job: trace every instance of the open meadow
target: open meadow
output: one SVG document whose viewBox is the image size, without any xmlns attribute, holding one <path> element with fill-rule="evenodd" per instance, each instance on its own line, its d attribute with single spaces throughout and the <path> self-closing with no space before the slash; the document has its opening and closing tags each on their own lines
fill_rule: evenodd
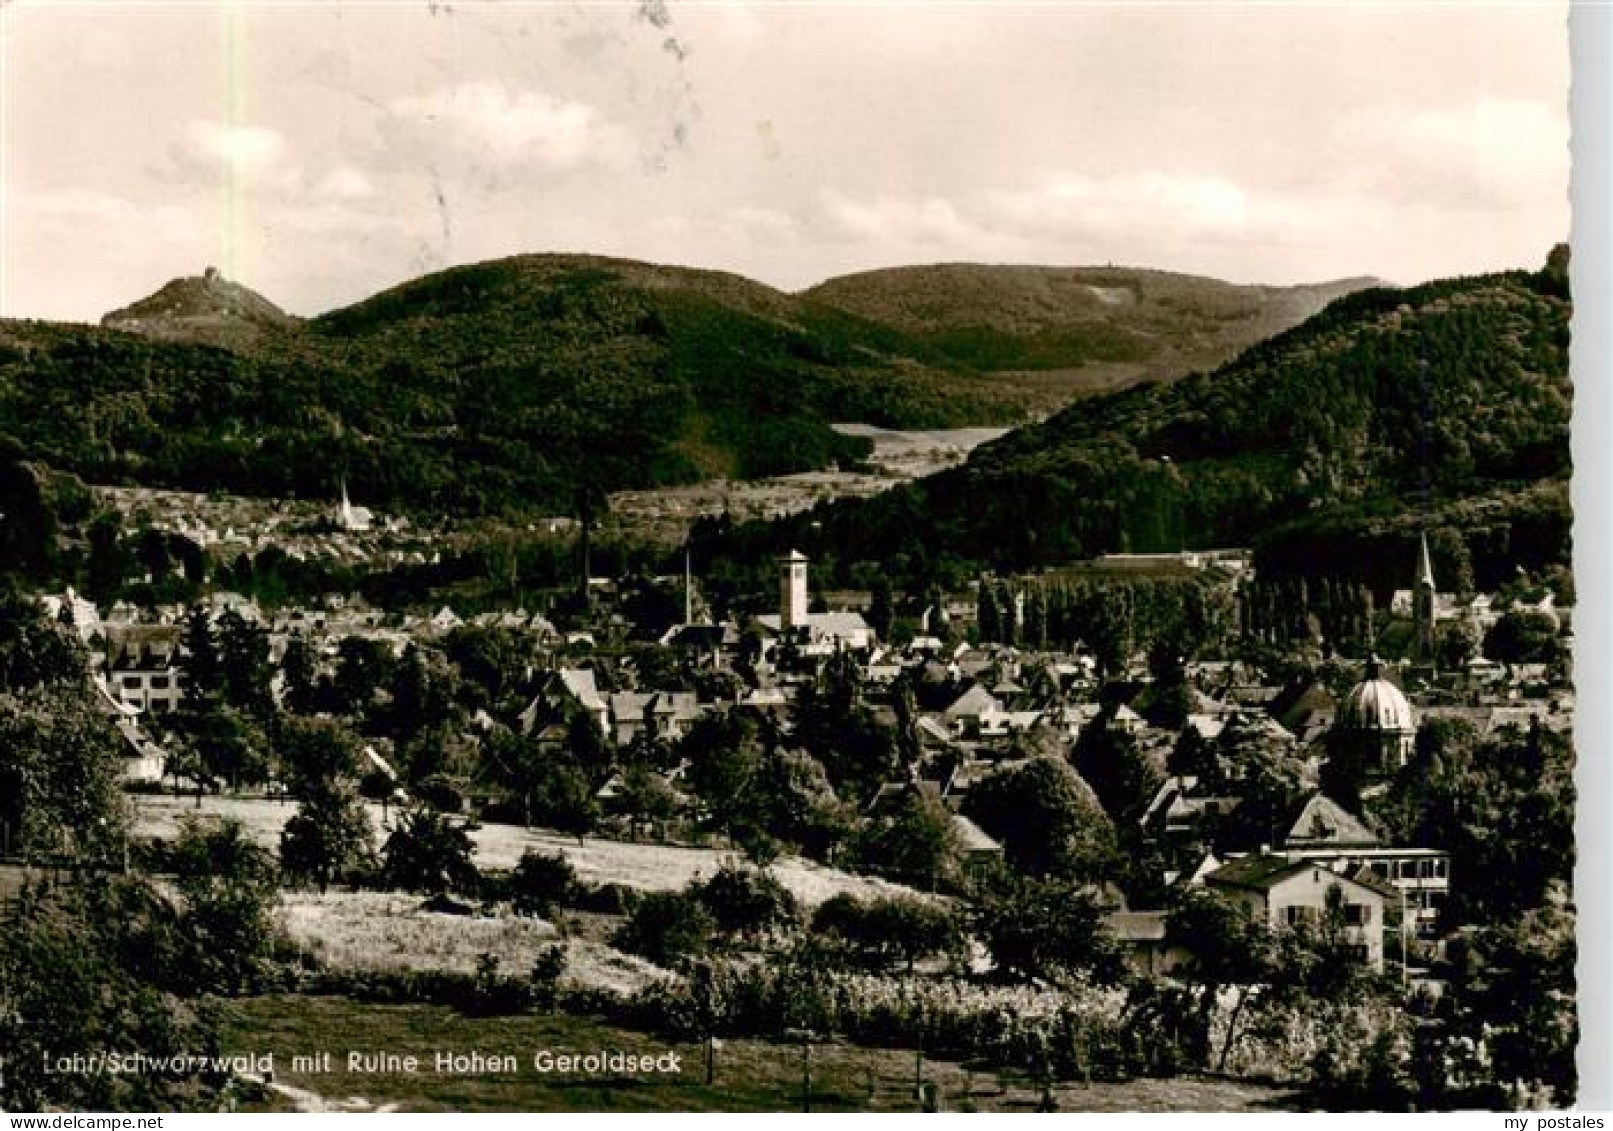
<svg viewBox="0 0 1613 1131">
<path fill-rule="evenodd" d="M 558 945 L 566 952 L 564 986 L 631 994 L 654 980 L 669 977 L 668 972 L 643 959 L 611 947 L 605 940 L 616 919 L 576 912 L 564 912 L 565 935 L 551 922 L 535 918 L 449 914 L 425 909 L 421 897 L 397 892 L 283 892 L 275 918 L 291 943 L 326 968 L 345 971 L 442 971 L 473 974 L 486 955 L 496 960 L 501 972 L 524 974 L 543 950 Z"/>
<path fill-rule="evenodd" d="M 593 884 L 613 883 L 644 891 L 682 890 L 691 880 L 709 878 L 725 863 L 740 856 L 729 850 L 573 837 L 542 829 L 486 823 L 471 834 L 476 847 L 475 863 L 483 870 L 511 870 L 527 850 L 566 857 L 582 882 Z M 187 816 L 237 819 L 257 842 L 276 851 L 282 826 L 297 811 L 295 800 L 204 796 L 199 807 L 192 796 L 133 794 L 135 836 L 171 840 Z M 769 872 L 809 909 L 842 892 L 861 897 L 911 893 L 911 889 L 874 878 L 848 874 L 799 857 L 786 856 L 769 865 Z M 367 806 L 379 845 L 390 831 L 378 804 Z"/>
</svg>

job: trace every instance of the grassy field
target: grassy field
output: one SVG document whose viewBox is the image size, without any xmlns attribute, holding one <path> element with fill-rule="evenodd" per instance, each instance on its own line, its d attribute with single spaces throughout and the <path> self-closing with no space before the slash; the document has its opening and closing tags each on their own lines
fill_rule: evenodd
<svg viewBox="0 0 1613 1131">
<path fill-rule="evenodd" d="M 550 831 L 489 823 L 473 833 L 478 867 L 495 870 L 512 868 L 527 849 L 566 856 L 582 881 L 594 884 L 612 882 L 647 891 L 679 890 L 695 878 L 708 878 L 737 853 L 722 850 L 570 837 Z M 277 850 L 280 830 L 296 809 L 295 802 L 256 798 L 204 797 L 199 809 L 193 798 L 139 793 L 130 797 L 135 811 L 134 832 L 141 837 L 172 838 L 187 815 L 238 818 L 258 842 Z M 873 878 L 855 876 L 797 857 L 784 857 L 770 866 L 771 874 L 809 908 L 843 892 L 865 897 L 881 894 L 907 893 L 911 890 Z M 379 805 L 369 807 L 379 843 L 387 833 Z"/>
<path fill-rule="evenodd" d="M 495 956 L 503 973 L 525 974 L 541 951 L 558 944 L 566 951 L 566 985 L 631 993 L 667 975 L 666 971 L 640 958 L 615 950 L 605 941 L 617 920 L 579 912 L 565 912 L 567 931 L 563 939 L 553 924 L 535 918 L 464 916 L 423 910 L 421 897 L 399 893 L 343 892 L 283 892 L 275 920 L 294 944 L 320 960 L 328 968 L 342 970 L 441 970 L 472 973 L 483 954 Z"/>
<path fill-rule="evenodd" d="M 456 1111 L 801 1111 L 805 1062 L 801 1046 L 754 1040 L 722 1041 L 715 1053 L 715 1081 L 706 1085 L 701 1047 L 673 1044 L 586 1018 L 542 1014 L 477 1020 L 442 1007 L 367 1005 L 340 998 L 275 996 L 223 1003 L 226 1052 L 273 1055 L 278 1091 L 261 1109 Z M 914 1093 L 916 1057 L 912 1051 L 867 1049 L 831 1041 L 810 1049 L 811 1109 L 825 1111 L 918 1111 Z M 1297 1098 L 1290 1092 L 1254 1084 L 1189 1078 L 1056 1087 L 1055 1096 L 1061 1111 L 1256 1111 L 1288 1108 Z M 923 1072 L 948 1110 L 1033 1110 L 1042 1094 L 1034 1082 L 969 1070 L 958 1063 L 925 1060 Z M 605 1050 L 639 1054 L 678 1053 L 681 1070 L 667 1074 L 589 1075 L 579 1072 L 540 1072 L 533 1061 L 538 1052 L 587 1055 Z M 516 1070 L 469 1074 L 458 1065 L 439 1073 L 434 1060 L 439 1055 L 514 1055 Z M 349 1052 L 414 1055 L 417 1071 L 348 1071 Z M 293 1071 L 291 1057 L 330 1054 L 331 1071 Z"/>
</svg>

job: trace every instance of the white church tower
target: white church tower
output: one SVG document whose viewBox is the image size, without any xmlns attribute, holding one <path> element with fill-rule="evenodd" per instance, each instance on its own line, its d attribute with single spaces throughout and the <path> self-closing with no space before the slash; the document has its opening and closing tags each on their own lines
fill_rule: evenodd
<svg viewBox="0 0 1613 1131">
<path fill-rule="evenodd" d="M 780 625 L 786 631 L 806 626 L 808 622 L 808 567 L 809 559 L 798 551 L 793 550 L 778 559 L 780 567 Z"/>
<path fill-rule="evenodd" d="M 338 525 L 342 530 L 350 532 L 368 532 L 373 524 L 373 513 L 367 508 L 354 506 L 350 501 L 344 475 L 340 480 L 340 500 L 337 517 Z"/>
</svg>

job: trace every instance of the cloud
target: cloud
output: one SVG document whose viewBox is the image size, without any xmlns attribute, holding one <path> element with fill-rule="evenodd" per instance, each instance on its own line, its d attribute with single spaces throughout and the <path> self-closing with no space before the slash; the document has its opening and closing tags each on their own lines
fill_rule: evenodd
<svg viewBox="0 0 1613 1131">
<path fill-rule="evenodd" d="M 1252 238 L 1282 239 L 1305 227 L 1319 213 L 1306 203 L 1280 196 L 1258 194 L 1229 179 L 1212 175 L 1152 172 L 1104 178 L 1068 173 L 1017 186 L 997 186 L 949 198 L 937 195 L 858 198 L 829 192 L 823 197 L 816 227 L 835 240 L 951 257 L 1045 257 L 1058 251 L 1107 257 L 1123 248 L 1147 249 Z"/>
<path fill-rule="evenodd" d="M 306 210 L 318 210 L 330 204 L 358 205 L 376 195 L 376 188 L 365 172 L 346 161 L 323 168 L 309 168 L 294 152 L 282 131 L 260 124 L 227 124 L 195 119 L 184 126 L 177 140 L 169 145 L 155 172 L 166 186 L 209 191 L 224 185 L 237 200 L 274 208 L 276 214 Z"/>
<path fill-rule="evenodd" d="M 226 125 L 207 121 L 192 121 L 186 131 L 189 152 L 198 158 L 228 164 L 247 171 L 261 171 L 271 168 L 283 158 L 286 151 L 285 139 L 278 131 L 267 127 Z"/>
<path fill-rule="evenodd" d="M 384 133 L 396 156 L 405 158 L 431 152 L 483 167 L 490 174 L 565 172 L 592 166 L 620 168 L 631 162 L 635 149 L 633 136 L 593 107 L 530 90 L 510 90 L 482 80 L 391 101 Z"/>
<path fill-rule="evenodd" d="M 1021 233 L 1056 231 L 1105 237 L 1130 232 L 1168 230 L 1183 238 L 1235 235 L 1249 228 L 1253 206 L 1250 195 L 1242 186 L 1221 177 L 1191 174 L 1148 173 L 1107 178 L 1067 176 L 1027 189 L 988 192 L 987 209 L 996 222 Z"/>
<path fill-rule="evenodd" d="M 228 124 L 195 118 L 185 124 L 157 161 L 153 171 L 160 182 L 194 188 L 210 188 L 227 184 L 234 190 L 261 194 L 288 194 L 304 188 L 304 172 L 295 159 L 285 137 L 279 130 L 264 125 Z"/>
<path fill-rule="evenodd" d="M 1467 104 L 1418 109 L 1408 113 L 1395 106 L 1377 106 L 1342 117 L 1335 135 L 1336 149 L 1352 164 L 1342 175 L 1367 191 L 1405 201 L 1441 199 L 1454 206 L 1510 207 L 1538 203 L 1543 186 L 1555 186 L 1566 195 L 1569 176 L 1569 123 L 1565 106 L 1554 107 L 1541 100 L 1483 96 Z"/>
<path fill-rule="evenodd" d="M 955 203 L 942 197 L 905 198 L 889 196 L 860 200 L 829 192 L 823 199 L 825 226 L 831 238 L 889 244 L 963 246 L 978 244 L 988 234 L 964 217 Z"/>
</svg>

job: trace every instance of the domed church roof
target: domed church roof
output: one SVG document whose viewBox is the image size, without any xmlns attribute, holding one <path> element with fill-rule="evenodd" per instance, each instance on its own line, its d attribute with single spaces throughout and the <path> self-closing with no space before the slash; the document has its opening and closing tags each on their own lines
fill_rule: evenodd
<svg viewBox="0 0 1613 1131">
<path fill-rule="evenodd" d="M 1394 684 L 1381 676 L 1379 660 L 1374 655 L 1367 664 L 1363 680 L 1352 688 L 1341 703 L 1335 717 L 1335 725 L 1346 730 L 1364 732 L 1414 732 L 1416 726 L 1412 708 L 1404 693 Z"/>
</svg>

